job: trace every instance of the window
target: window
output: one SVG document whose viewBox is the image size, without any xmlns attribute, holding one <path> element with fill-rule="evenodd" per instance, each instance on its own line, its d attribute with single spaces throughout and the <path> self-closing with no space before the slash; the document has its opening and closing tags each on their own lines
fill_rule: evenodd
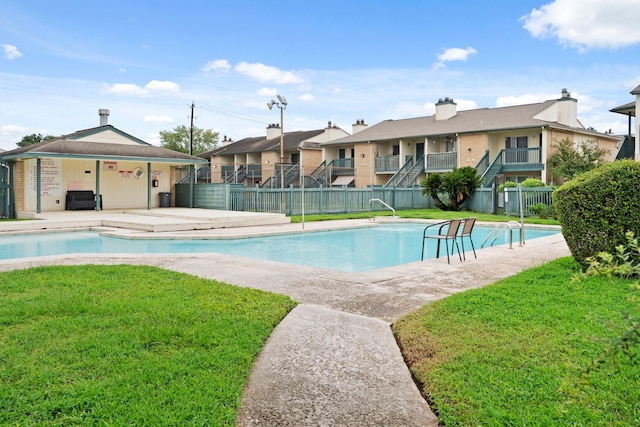
<svg viewBox="0 0 640 427">
<path fill-rule="evenodd" d="M 392 155 L 399 155 L 400 147 L 399 145 L 393 145 L 392 148 Z"/>
<path fill-rule="evenodd" d="M 451 140 L 447 139 L 445 142 L 445 152 L 452 152 L 456 151 L 455 148 L 455 140 Z"/>
<path fill-rule="evenodd" d="M 519 136 L 517 137 L 505 137 L 505 147 L 508 151 L 505 152 L 505 163 L 524 163 L 528 162 L 528 150 L 525 149 L 528 147 L 528 136 Z"/>
</svg>

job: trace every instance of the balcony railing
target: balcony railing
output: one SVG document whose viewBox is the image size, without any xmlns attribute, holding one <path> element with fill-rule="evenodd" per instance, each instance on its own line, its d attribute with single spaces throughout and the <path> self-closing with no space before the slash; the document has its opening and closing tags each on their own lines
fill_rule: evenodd
<svg viewBox="0 0 640 427">
<path fill-rule="evenodd" d="M 340 158 L 332 160 L 329 164 L 328 167 L 332 175 L 354 175 L 354 158 Z"/>
<path fill-rule="evenodd" d="M 504 171 L 542 170 L 543 169 L 541 148 L 517 148 L 513 149 L 502 149 L 502 165 Z"/>
<path fill-rule="evenodd" d="M 394 173 L 398 171 L 400 167 L 400 155 L 392 155 L 390 156 L 379 156 L 375 157 L 375 172 L 384 173 Z"/>
<path fill-rule="evenodd" d="M 443 153 L 435 153 L 427 154 L 426 159 L 426 172 L 432 172 L 447 171 L 451 170 L 457 166 L 457 152 L 447 152 Z"/>
</svg>

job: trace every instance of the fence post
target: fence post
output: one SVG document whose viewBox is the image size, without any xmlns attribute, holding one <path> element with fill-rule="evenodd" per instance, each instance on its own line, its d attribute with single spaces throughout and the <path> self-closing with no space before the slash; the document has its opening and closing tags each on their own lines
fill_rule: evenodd
<svg viewBox="0 0 640 427">
<path fill-rule="evenodd" d="M 289 216 L 293 215 L 293 184 L 289 184 L 289 207 L 288 212 L 289 210 Z"/>
<path fill-rule="evenodd" d="M 344 213 L 347 213 L 348 211 L 347 191 L 347 186 L 343 186 L 343 193 L 344 209 Z"/>
</svg>

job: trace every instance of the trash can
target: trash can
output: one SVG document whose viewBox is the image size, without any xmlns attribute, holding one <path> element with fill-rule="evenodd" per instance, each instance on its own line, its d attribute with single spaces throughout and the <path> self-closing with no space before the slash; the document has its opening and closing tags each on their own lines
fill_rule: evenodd
<svg viewBox="0 0 640 427">
<path fill-rule="evenodd" d="M 159 207 L 171 207 L 171 193 L 169 192 L 160 192 L 159 195 Z"/>
</svg>

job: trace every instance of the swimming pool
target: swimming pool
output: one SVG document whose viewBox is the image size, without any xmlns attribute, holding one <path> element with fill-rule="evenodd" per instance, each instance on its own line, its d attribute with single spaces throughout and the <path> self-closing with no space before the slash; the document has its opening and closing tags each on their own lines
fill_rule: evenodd
<svg viewBox="0 0 640 427">
<path fill-rule="evenodd" d="M 396 223 L 340 230 L 231 239 L 126 239 L 101 235 L 97 232 L 85 231 L 6 236 L 0 237 L 0 260 L 79 253 L 157 253 L 193 253 L 213 252 L 272 261 L 276 261 L 348 272 L 361 272 L 418 261 L 421 257 L 423 230 L 427 224 L 405 223 Z M 526 228 L 525 235 L 527 240 L 559 233 L 559 230 Z M 473 239 L 477 250 L 492 228 L 476 226 L 473 232 Z M 436 258 L 436 241 L 428 239 L 424 258 Z M 496 241 L 495 245 L 509 242 L 506 235 Z M 516 243 L 519 237 L 518 232 L 514 231 L 513 239 Z M 465 249 L 470 250 L 470 244 L 465 239 Z M 443 245 L 441 256 L 446 256 Z"/>
</svg>

